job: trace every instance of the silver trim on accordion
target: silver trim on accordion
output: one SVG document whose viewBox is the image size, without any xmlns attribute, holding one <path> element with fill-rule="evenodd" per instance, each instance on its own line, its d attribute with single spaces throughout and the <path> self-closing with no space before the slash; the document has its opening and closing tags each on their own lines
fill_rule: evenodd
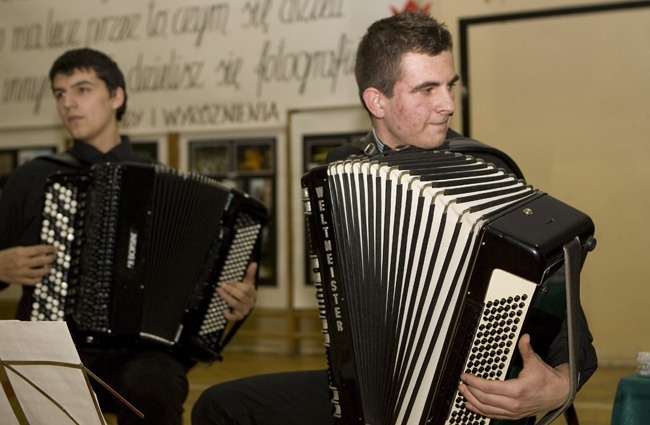
<svg viewBox="0 0 650 425">
<path fill-rule="evenodd" d="M 471 424 L 491 422 L 467 410 L 457 391 L 460 374 L 465 371 L 490 379 L 508 379 L 518 368 L 516 344 L 522 332 L 532 333 L 533 315 L 542 314 L 544 327 L 555 328 L 553 336 L 531 338 L 548 346 L 561 325 L 564 310 L 551 315 L 538 306 L 548 301 L 547 292 L 558 292 L 549 279 L 563 264 L 562 244 L 578 236 L 585 243 L 593 234 L 593 224 L 589 217 L 535 189 L 505 171 L 472 156 L 445 151 L 410 148 L 370 158 L 357 158 L 318 167 L 304 175 L 302 181 L 305 214 L 310 236 L 311 260 L 325 337 L 335 416 L 343 424 Z"/>
<path fill-rule="evenodd" d="M 192 359 L 203 361 L 215 360 L 238 326 L 228 322 L 222 314 L 227 305 L 214 289 L 225 282 L 242 280 L 251 261 L 258 261 L 263 228 L 268 220 L 268 212 L 261 202 L 238 190 L 229 188 L 214 180 L 197 174 L 180 172 L 165 166 L 139 163 L 107 163 L 94 166 L 91 170 L 56 174 L 50 177 L 46 185 L 41 242 L 57 246 L 56 261 L 50 272 L 35 289 L 31 320 L 66 320 L 77 344 L 153 344 Z"/>
</svg>

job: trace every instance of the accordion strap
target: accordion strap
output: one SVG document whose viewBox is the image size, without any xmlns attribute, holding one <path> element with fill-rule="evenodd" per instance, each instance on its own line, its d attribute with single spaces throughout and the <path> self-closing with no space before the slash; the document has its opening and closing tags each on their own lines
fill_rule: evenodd
<svg viewBox="0 0 650 425">
<path fill-rule="evenodd" d="M 485 159 L 488 162 L 495 162 L 494 159 L 499 160 L 508 170 L 520 179 L 524 179 L 523 173 L 517 164 L 511 157 L 501 150 L 473 139 L 465 137 L 455 132 L 450 131 L 450 136 L 439 148 L 451 151 L 474 156 Z M 340 159 L 349 155 L 360 154 L 370 157 L 381 154 L 375 143 L 371 132 L 365 136 L 352 142 L 350 148 L 339 154 Z"/>
<path fill-rule="evenodd" d="M 522 172 L 514 160 L 504 152 L 496 148 L 473 139 L 460 136 L 449 139 L 442 145 L 443 149 L 446 145 L 450 151 L 481 157 L 486 154 L 498 158 L 503 161 L 510 171 L 520 179 L 525 179 Z"/>
</svg>

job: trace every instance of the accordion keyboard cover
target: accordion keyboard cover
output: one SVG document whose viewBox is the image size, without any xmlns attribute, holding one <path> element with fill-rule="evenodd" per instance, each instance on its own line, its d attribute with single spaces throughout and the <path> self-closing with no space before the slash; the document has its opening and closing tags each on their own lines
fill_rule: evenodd
<svg viewBox="0 0 650 425">
<path fill-rule="evenodd" d="M 57 247 L 57 260 L 49 275 L 35 288 L 32 320 L 67 320 L 77 344 L 151 344 L 163 346 L 192 359 L 211 361 L 218 357 L 233 327 L 224 317 L 222 311 L 228 307 L 214 289 L 223 283 L 243 279 L 248 264 L 259 256 L 262 230 L 268 219 L 268 212 L 261 202 L 235 189 L 229 189 L 216 181 L 197 174 L 179 172 L 163 165 L 127 163 L 106 163 L 92 167 L 90 173 L 56 174 L 47 181 L 41 240 Z"/>
<path fill-rule="evenodd" d="M 535 350 L 543 356 L 560 328 L 565 313 L 563 281 L 551 278 L 563 263 L 562 244 L 578 237 L 584 244 L 594 231 L 592 219 L 487 162 L 462 154 L 436 150 L 408 149 L 376 157 L 341 161 L 313 169 L 302 177 L 303 199 L 310 240 L 313 273 L 325 335 L 335 415 L 342 424 L 487 424 L 491 421 L 466 409 L 457 388 L 461 372 L 470 372 L 489 379 L 507 379 L 518 371 L 516 343 L 522 331 L 531 333 Z"/>
</svg>

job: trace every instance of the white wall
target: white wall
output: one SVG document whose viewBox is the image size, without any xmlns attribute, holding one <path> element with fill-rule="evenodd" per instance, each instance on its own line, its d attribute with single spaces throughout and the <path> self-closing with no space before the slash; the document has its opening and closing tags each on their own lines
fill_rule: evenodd
<svg viewBox="0 0 650 425">
<path fill-rule="evenodd" d="M 3 100 L 0 104 L 0 127 L 13 126 L 51 125 L 57 122 L 48 91 L 47 72 L 53 60 L 66 49 L 88 46 L 104 51 L 118 62 L 125 75 L 131 100 L 124 127 L 131 132 L 177 130 L 225 129 L 275 126 L 285 123 L 287 109 L 357 104 L 352 72 L 358 39 L 370 22 L 389 13 L 389 1 L 362 2 L 349 0 L 234 0 L 185 2 L 169 0 L 132 1 L 128 0 L 72 0 L 54 3 L 47 0 L 5 0 L 0 3 L 0 82 Z"/>
</svg>

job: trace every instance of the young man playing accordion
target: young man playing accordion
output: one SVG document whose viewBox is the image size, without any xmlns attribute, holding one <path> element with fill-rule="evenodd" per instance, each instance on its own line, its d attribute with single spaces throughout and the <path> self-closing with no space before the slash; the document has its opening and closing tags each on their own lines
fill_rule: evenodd
<svg viewBox="0 0 650 425">
<path fill-rule="evenodd" d="M 356 76 L 361 99 L 370 116 L 373 127 L 363 146 L 345 146 L 329 152 L 328 161 L 340 160 L 354 154 L 372 153 L 407 145 L 423 148 L 437 148 L 448 139 L 460 136 L 449 128 L 455 111 L 454 86 L 459 78 L 454 67 L 451 36 L 446 27 L 424 12 L 406 12 L 376 22 L 369 27 L 359 46 L 356 64 Z M 326 370 L 257 376 L 217 385 L 207 390 L 196 403 L 192 413 L 194 425 L 219 424 L 335 424 Z M 518 378 L 504 381 L 488 380 L 464 373 L 458 390 L 467 399 L 467 409 L 491 418 L 506 419 L 521 419 L 562 406 L 569 394 L 569 375 L 566 333 L 561 333 L 556 339 L 545 361 L 533 351 L 528 334 L 521 337 L 518 347 L 523 358 L 523 368 Z M 579 366 L 581 386 L 597 368 L 597 359 L 585 318 L 581 313 Z"/>
</svg>

